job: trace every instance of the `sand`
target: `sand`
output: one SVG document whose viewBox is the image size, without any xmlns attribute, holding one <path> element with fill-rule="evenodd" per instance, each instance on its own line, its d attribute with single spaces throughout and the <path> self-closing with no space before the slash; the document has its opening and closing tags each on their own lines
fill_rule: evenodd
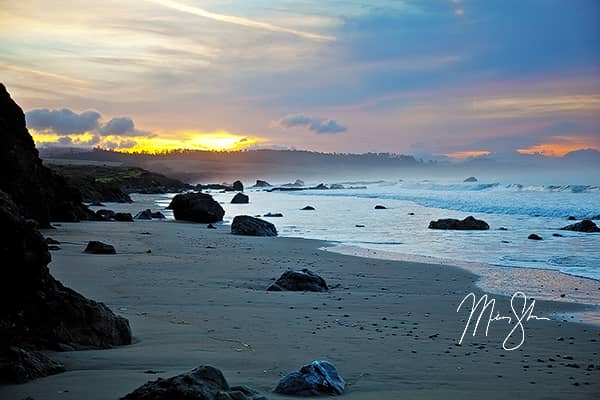
<svg viewBox="0 0 600 400">
<path fill-rule="evenodd" d="M 231 384 L 247 384 L 274 399 L 285 398 L 270 393 L 282 376 L 317 358 L 332 361 L 348 384 L 345 399 L 504 399 L 515 396 L 526 399 L 600 398 L 600 327 L 565 321 L 554 313 L 576 311 L 580 306 L 554 302 L 537 302 L 534 313 L 553 320 L 525 322 L 525 342 L 517 351 L 502 350 L 502 342 L 510 329 L 504 322 L 493 323 L 486 338 L 482 328 L 476 337 L 467 336 L 461 346 L 457 344 L 465 325 L 467 311 L 456 313 L 457 305 L 469 291 L 481 294 L 475 285 L 478 276 L 456 267 L 356 257 L 318 250 L 327 243 L 303 239 L 242 237 L 230 235 L 226 226 L 210 231 L 204 225 L 165 221 L 64 224 L 45 234 L 61 241 L 61 250 L 54 251 L 50 270 L 55 277 L 84 295 L 104 303 L 130 320 L 135 343 L 114 349 L 51 353 L 52 357 L 64 363 L 68 372 L 20 385 L 0 386 L 1 399 L 21 399 L 29 395 L 36 399 L 116 399 L 149 380 L 170 376 L 207 363 L 221 369 Z M 329 293 L 266 292 L 265 287 L 288 268 L 308 268 L 322 275 L 333 288 Z M 99 240 L 116 245 L 118 255 L 92 255 L 81 253 L 88 240 Z M 495 294 L 498 311 L 508 315 L 509 299 Z"/>
</svg>

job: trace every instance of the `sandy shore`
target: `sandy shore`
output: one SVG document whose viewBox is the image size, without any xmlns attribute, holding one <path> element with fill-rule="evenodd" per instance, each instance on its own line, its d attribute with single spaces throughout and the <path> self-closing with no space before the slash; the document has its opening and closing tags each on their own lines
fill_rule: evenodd
<svg viewBox="0 0 600 400">
<path fill-rule="evenodd" d="M 105 303 L 130 320 L 136 342 L 130 346 L 104 350 L 55 353 L 51 355 L 65 364 L 68 372 L 20 385 L 0 387 L 0 399 L 21 399 L 29 395 L 36 399 L 116 399 L 152 378 L 170 376 L 206 363 L 222 369 L 231 384 L 247 384 L 275 399 L 280 397 L 269 393 L 283 375 L 314 359 L 331 360 L 348 383 L 346 399 L 503 399 L 513 396 L 529 399 L 599 398 L 600 392 L 600 328 L 557 319 L 525 323 L 525 343 L 516 351 L 502 350 L 502 342 L 510 329 L 504 322 L 493 322 L 487 338 L 482 331 L 458 345 L 468 312 L 455 313 L 458 304 L 468 292 L 482 293 L 475 287 L 476 276 L 455 267 L 362 258 L 318 250 L 324 242 L 285 238 L 250 238 L 230 235 L 226 226 L 210 231 L 203 225 L 172 222 L 140 221 L 133 223 L 93 223 L 65 224 L 46 234 L 62 242 L 50 265 L 53 275 L 82 294 Z M 289 293 L 264 291 L 271 281 L 289 268 L 309 268 L 323 276 L 333 288 L 329 293 Z M 95 256 L 81 253 L 87 240 L 101 240 L 115 245 L 119 254 L 112 256 Z M 534 314 L 553 317 L 553 312 L 575 311 L 578 306 L 555 302 L 537 302 Z M 497 310 L 509 316 L 509 298 L 497 296 Z"/>
</svg>

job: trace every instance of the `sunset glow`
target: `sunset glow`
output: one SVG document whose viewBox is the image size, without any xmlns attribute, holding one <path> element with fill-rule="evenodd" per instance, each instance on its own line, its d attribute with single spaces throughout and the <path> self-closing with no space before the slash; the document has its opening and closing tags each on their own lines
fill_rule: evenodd
<svg viewBox="0 0 600 400">
<path fill-rule="evenodd" d="M 464 151 L 452 152 L 445 155 L 453 159 L 459 160 L 463 160 L 468 158 L 484 156 L 488 155 L 491 153 L 489 151 L 479 150 L 475 151 Z"/>
</svg>

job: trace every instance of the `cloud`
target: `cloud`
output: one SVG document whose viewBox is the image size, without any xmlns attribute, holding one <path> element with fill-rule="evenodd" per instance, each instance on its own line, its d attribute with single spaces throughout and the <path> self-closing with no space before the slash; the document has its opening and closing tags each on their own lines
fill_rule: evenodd
<svg viewBox="0 0 600 400">
<path fill-rule="evenodd" d="M 26 121 L 28 127 L 39 131 L 50 131 L 62 135 L 79 134 L 96 130 L 99 126 L 99 120 L 101 116 L 98 112 L 92 111 L 86 111 L 78 114 L 68 109 L 55 110 L 41 109 L 35 109 L 26 113 Z"/>
<path fill-rule="evenodd" d="M 275 32 L 280 32 L 292 34 L 301 37 L 314 40 L 325 41 L 335 41 L 335 37 L 317 34 L 296 30 L 275 25 L 269 23 L 261 22 L 240 17 L 228 15 L 213 13 L 203 9 L 178 2 L 179 1 L 165 0 L 147 0 L 175 10 L 210 19 L 217 21 L 253 28 Z"/>
<path fill-rule="evenodd" d="M 104 136 L 152 136 L 147 132 L 137 130 L 132 119 L 127 117 L 117 117 L 112 119 L 99 128 L 99 133 Z"/>
<path fill-rule="evenodd" d="M 309 116 L 302 114 L 294 114 L 292 115 L 287 115 L 276 122 L 276 125 L 287 128 L 296 127 L 305 127 L 314 132 L 319 134 L 338 133 L 344 132 L 348 129 L 334 120 L 329 119 L 325 119 Z"/>
</svg>

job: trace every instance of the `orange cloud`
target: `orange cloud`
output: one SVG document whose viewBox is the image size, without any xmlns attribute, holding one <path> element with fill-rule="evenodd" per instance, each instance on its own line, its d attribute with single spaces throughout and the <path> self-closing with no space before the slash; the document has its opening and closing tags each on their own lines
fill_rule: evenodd
<svg viewBox="0 0 600 400">
<path fill-rule="evenodd" d="M 453 159 L 460 160 L 466 159 L 472 157 L 477 157 L 489 155 L 490 153 L 489 151 L 479 150 L 476 150 L 472 151 L 462 151 L 454 152 L 446 154 L 445 155 Z"/>
</svg>

